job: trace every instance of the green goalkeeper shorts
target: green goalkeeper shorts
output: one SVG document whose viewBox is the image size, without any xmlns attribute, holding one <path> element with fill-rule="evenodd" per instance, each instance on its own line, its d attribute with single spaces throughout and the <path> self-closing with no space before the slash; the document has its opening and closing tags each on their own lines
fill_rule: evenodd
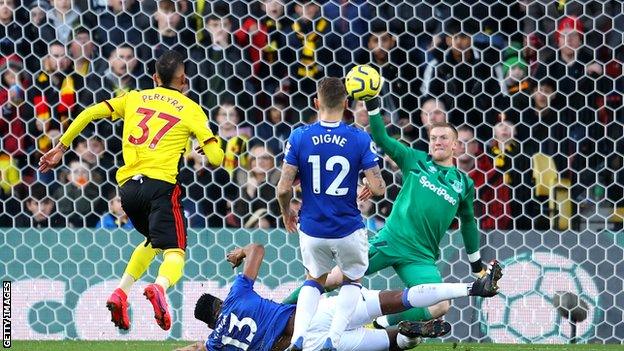
<svg viewBox="0 0 624 351">
<path fill-rule="evenodd" d="M 440 273 L 435 263 L 422 262 L 410 257 L 389 255 L 387 252 L 382 252 L 386 242 L 378 237 L 375 237 L 369 240 L 369 266 L 366 275 L 369 275 L 388 267 L 392 267 L 403 282 L 406 287 L 410 287 L 421 284 L 430 283 L 440 283 L 442 280 Z"/>
</svg>

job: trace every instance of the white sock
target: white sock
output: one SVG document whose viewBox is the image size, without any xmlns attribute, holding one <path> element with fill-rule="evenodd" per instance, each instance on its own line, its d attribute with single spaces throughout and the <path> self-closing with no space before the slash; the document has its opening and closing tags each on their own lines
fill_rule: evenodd
<svg viewBox="0 0 624 351">
<path fill-rule="evenodd" d="M 162 287 L 165 293 L 170 286 L 170 284 L 169 279 L 162 276 L 158 276 L 155 281 L 156 284 Z"/>
<path fill-rule="evenodd" d="M 298 297 L 295 317 L 293 334 L 291 339 L 291 343 L 294 343 L 300 336 L 304 336 L 317 309 L 321 294 L 320 290 L 316 286 L 304 285 L 301 289 Z"/>
<path fill-rule="evenodd" d="M 388 350 L 390 346 L 390 342 L 388 334 L 385 330 L 363 328 L 364 333 L 363 337 L 359 335 L 360 331 L 355 331 L 353 332 L 349 331 L 344 334 L 342 338 L 343 340 L 343 344 L 353 345 L 353 339 L 360 339 L 361 341 L 354 347 L 348 348 L 348 350 L 367 351 L 371 351 Z M 335 348 L 342 349 L 339 345 L 334 345 Z"/>
<path fill-rule="evenodd" d="M 397 344 L 397 345 L 400 349 L 405 350 L 410 349 L 416 346 L 422 342 L 422 338 L 418 337 L 414 338 L 410 338 L 406 336 L 399 333 L 398 333 L 396 338 Z"/>
<path fill-rule="evenodd" d="M 468 289 L 470 288 L 470 284 L 458 283 L 435 283 L 433 284 L 421 284 L 404 290 L 403 295 L 403 304 L 407 307 L 425 307 L 430 306 L 442 301 L 460 297 L 468 296 Z"/>
<path fill-rule="evenodd" d="M 130 274 L 126 273 L 124 273 L 119 283 L 118 288 L 119 288 L 127 294 L 125 295 L 129 295 L 131 288 L 135 281 L 135 280 Z"/>
<path fill-rule="evenodd" d="M 386 328 L 390 326 L 390 324 L 388 320 L 386 315 L 383 315 L 375 319 L 378 325 L 384 328 Z"/>
<path fill-rule="evenodd" d="M 334 346 L 338 345 L 340 337 L 346 329 L 360 299 L 360 294 L 361 286 L 358 284 L 346 284 L 341 287 L 337 298 L 335 311 L 330 328 L 328 333 Z"/>
</svg>

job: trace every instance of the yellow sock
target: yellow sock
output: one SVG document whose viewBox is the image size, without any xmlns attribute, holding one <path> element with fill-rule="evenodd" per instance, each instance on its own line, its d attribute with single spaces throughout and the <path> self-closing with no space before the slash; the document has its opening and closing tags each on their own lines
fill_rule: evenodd
<svg viewBox="0 0 624 351">
<path fill-rule="evenodd" d="M 136 281 L 143 275 L 158 252 L 159 250 L 152 248 L 151 243 L 145 247 L 145 241 L 136 247 L 128 263 L 126 268 L 125 273 L 129 275 Z"/>
<path fill-rule="evenodd" d="M 184 261 L 185 254 L 182 249 L 166 249 L 163 254 L 163 261 L 160 267 L 156 283 L 162 286 L 165 290 L 169 287 L 173 285 L 182 277 L 185 260 Z"/>
</svg>

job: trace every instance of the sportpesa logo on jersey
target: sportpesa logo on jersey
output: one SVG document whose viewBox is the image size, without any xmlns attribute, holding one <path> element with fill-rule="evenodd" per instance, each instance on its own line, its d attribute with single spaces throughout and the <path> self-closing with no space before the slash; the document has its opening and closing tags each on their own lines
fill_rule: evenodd
<svg viewBox="0 0 624 351">
<path fill-rule="evenodd" d="M 448 192 L 445 188 L 437 186 L 429 181 L 426 176 L 421 176 L 420 179 L 420 184 L 424 187 L 429 189 L 432 191 L 437 195 L 443 198 L 452 205 L 454 205 L 457 203 L 457 199 L 453 198 L 452 196 L 448 194 Z"/>
</svg>

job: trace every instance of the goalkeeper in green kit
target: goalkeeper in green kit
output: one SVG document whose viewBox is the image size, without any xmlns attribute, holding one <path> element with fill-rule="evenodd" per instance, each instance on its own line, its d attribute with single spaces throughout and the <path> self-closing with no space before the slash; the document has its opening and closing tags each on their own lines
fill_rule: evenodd
<svg viewBox="0 0 624 351">
<path fill-rule="evenodd" d="M 479 251 L 480 239 L 473 208 L 475 190 L 473 180 L 453 165 L 453 151 L 458 141 L 456 128 L 447 123 L 434 123 L 429 128 L 429 154 L 406 146 L 388 135 L 380 111 L 380 98 L 376 97 L 365 102 L 370 118 L 370 127 L 373 139 L 400 168 L 403 175 L 403 184 L 384 227 L 377 235 L 369 241 L 369 265 L 366 275 L 372 274 L 391 265 L 407 287 L 429 283 L 441 283 L 442 279 L 435 262 L 439 259 L 440 242 L 456 216 L 460 218 L 460 227 L 470 263 L 472 272 L 478 276 L 485 275 L 487 267 L 482 262 Z M 396 324 L 402 320 L 416 321 L 437 318 L 445 314 L 450 306 L 450 302 L 444 301 L 435 305 L 423 308 L 413 308 L 402 313 L 383 317 L 376 322 L 383 327 Z M 341 281 L 339 270 L 334 270 L 326 282 L 328 286 Z M 298 293 L 295 291 L 287 300 L 288 302 Z M 366 188 L 360 196 L 366 198 Z"/>
</svg>

